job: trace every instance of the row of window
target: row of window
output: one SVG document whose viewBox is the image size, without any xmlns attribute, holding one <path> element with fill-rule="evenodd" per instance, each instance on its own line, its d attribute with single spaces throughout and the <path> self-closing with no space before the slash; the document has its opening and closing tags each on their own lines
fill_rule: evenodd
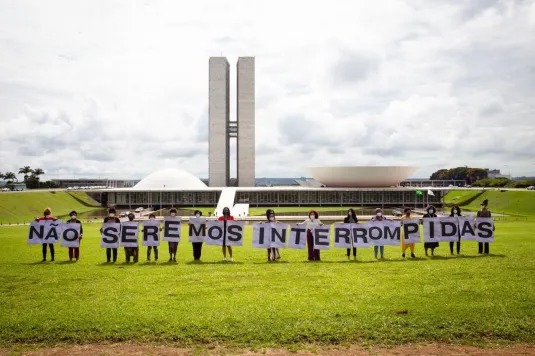
<svg viewBox="0 0 535 356">
<path fill-rule="evenodd" d="M 440 191 L 435 192 L 435 196 L 422 195 L 418 196 L 414 191 L 260 191 L 249 192 L 241 191 L 236 193 L 235 203 L 246 203 L 252 206 L 273 205 L 382 205 L 420 205 L 424 203 L 439 204 L 442 200 Z M 108 203 L 116 205 L 138 205 L 142 206 L 163 205 L 183 206 L 208 205 L 206 206 L 217 205 L 221 192 L 215 191 L 208 192 L 108 192 Z"/>
</svg>

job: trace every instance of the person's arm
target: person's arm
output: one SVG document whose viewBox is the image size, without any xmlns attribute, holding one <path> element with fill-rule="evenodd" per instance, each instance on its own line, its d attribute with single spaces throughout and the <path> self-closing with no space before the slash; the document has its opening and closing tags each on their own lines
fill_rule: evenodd
<svg viewBox="0 0 535 356">
<path fill-rule="evenodd" d="M 83 229 L 82 222 L 80 220 L 76 220 L 76 222 L 80 224 L 80 239 L 82 239 L 83 235 Z"/>
</svg>

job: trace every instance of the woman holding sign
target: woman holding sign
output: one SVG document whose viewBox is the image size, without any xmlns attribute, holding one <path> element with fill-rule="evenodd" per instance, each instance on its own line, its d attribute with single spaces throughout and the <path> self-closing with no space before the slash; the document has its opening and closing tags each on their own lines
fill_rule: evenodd
<svg viewBox="0 0 535 356">
<path fill-rule="evenodd" d="M 431 256 L 434 256 L 434 249 L 440 246 L 438 242 L 424 242 L 425 255 L 428 256 L 428 249 L 431 249 Z M 427 214 L 423 214 L 423 218 L 435 218 L 438 216 L 434 213 L 436 212 L 434 205 L 431 205 L 426 208 Z"/>
<path fill-rule="evenodd" d="M 280 259 L 280 255 L 279 250 L 278 248 L 269 248 L 267 249 L 268 261 L 274 261 Z M 267 209 L 266 212 L 267 223 L 275 223 L 276 221 L 275 214 L 274 210 L 270 209 Z"/>
<path fill-rule="evenodd" d="M 406 249 L 410 247 L 411 254 L 411 258 L 415 258 L 414 250 L 415 244 L 413 243 L 405 243 L 405 236 L 403 226 L 403 221 L 411 219 L 411 208 L 405 208 L 404 211 L 405 215 L 401 218 L 401 227 L 402 225 L 401 232 L 401 242 L 402 254 L 402 258 L 405 258 Z"/>
<path fill-rule="evenodd" d="M 78 224 L 80 225 L 80 233 L 78 241 L 82 239 L 83 231 L 82 223 L 81 221 L 77 219 L 77 212 L 75 211 L 71 211 L 70 216 L 70 220 L 67 221 L 67 223 Z M 74 257 L 77 262 L 79 259 L 79 247 L 70 247 L 68 248 L 69 260 L 72 261 Z"/>
<path fill-rule="evenodd" d="M 150 262 L 151 260 L 151 250 L 154 250 L 154 261 L 157 262 L 158 260 L 158 246 L 147 246 L 147 261 Z M 149 220 L 155 221 L 156 219 L 156 217 L 154 213 L 150 213 L 149 216 Z"/>
<path fill-rule="evenodd" d="M 347 215 L 344 219 L 344 223 L 358 223 L 358 220 L 355 212 L 354 209 L 350 208 L 347 213 Z M 357 249 L 356 247 L 352 247 L 353 257 L 356 261 L 357 255 Z M 350 257 L 351 248 L 347 248 L 347 258 L 349 261 Z"/>
<path fill-rule="evenodd" d="M 489 218 L 491 217 L 491 213 L 488 209 L 488 200 L 486 199 L 481 203 L 480 208 L 481 210 L 477 212 L 477 217 L 479 218 L 480 217 Z M 489 254 L 489 243 L 487 242 L 478 242 L 478 253 L 481 254 Z"/>
<path fill-rule="evenodd" d="M 54 244 L 50 243 L 50 244 L 43 243 L 42 246 L 42 255 L 43 257 L 42 262 L 46 262 L 47 248 L 47 244 L 50 251 L 51 258 L 51 262 L 55 261 L 54 260 L 55 254 Z M 38 221 L 45 221 L 50 220 L 55 221 L 58 219 L 51 215 L 51 209 L 47 207 L 44 211 L 43 216 L 40 217 L 35 220 Z"/>
<path fill-rule="evenodd" d="M 121 223 L 120 219 L 116 216 L 116 211 L 113 207 L 108 210 L 108 217 L 104 217 L 104 223 Z M 113 256 L 113 262 L 115 263 L 117 259 L 118 249 L 116 248 L 106 248 L 106 252 L 107 262 L 111 262 L 112 258 L 112 254 Z M 102 227 L 100 230 L 101 234 L 102 232 Z"/>
<path fill-rule="evenodd" d="M 170 258 L 169 257 L 169 262 L 176 262 L 176 255 L 178 246 L 178 242 L 176 242 L 168 241 L 169 252 Z M 175 208 L 171 208 L 169 211 L 169 215 L 173 217 L 176 217 L 177 213 L 177 211 Z"/>
<path fill-rule="evenodd" d="M 314 242 L 313 229 L 317 226 L 323 225 L 319 219 L 319 215 L 317 211 L 311 209 L 308 219 L 303 222 L 305 225 L 307 238 L 308 258 L 309 261 L 321 261 L 320 254 L 320 249 L 314 249 Z"/>
<path fill-rule="evenodd" d="M 203 242 L 192 242 L 192 246 L 193 252 L 194 261 L 199 261 L 201 257 L 202 252 L 202 248 Z M 200 219 L 202 216 L 202 212 L 199 210 L 195 210 L 194 214 L 195 218 Z M 206 236 L 206 226 L 207 225 L 203 224 L 201 225 L 202 231 L 202 236 Z M 192 228 L 190 223 L 190 225 L 190 231 Z"/>
<path fill-rule="evenodd" d="M 223 210 L 223 215 L 218 218 L 218 221 L 224 221 L 224 230 L 223 228 L 224 233 L 222 249 L 223 255 L 223 261 L 226 261 L 226 257 L 227 251 L 228 250 L 230 261 L 233 261 L 232 246 L 226 246 L 226 236 L 227 220 L 234 220 L 234 217 L 230 214 L 230 210 L 228 207 L 224 207 Z"/>
<path fill-rule="evenodd" d="M 458 206 L 454 206 L 451 210 L 450 215 L 450 217 L 461 217 L 461 211 L 459 207 Z M 460 231 L 458 233 L 458 239 L 456 249 L 457 255 L 461 254 L 460 253 L 461 242 L 461 238 Z M 455 241 L 454 243 L 453 241 L 449 243 L 450 251 L 451 255 L 454 255 L 454 247 Z"/>
<path fill-rule="evenodd" d="M 377 208 L 375 211 L 375 215 L 376 216 L 372 217 L 371 221 L 381 221 L 388 220 L 387 218 L 383 216 L 383 212 L 381 208 Z M 380 259 L 384 259 L 384 246 L 382 245 L 380 246 L 374 246 L 374 255 L 377 260 L 378 258 L 378 253 L 380 253 Z"/>
</svg>

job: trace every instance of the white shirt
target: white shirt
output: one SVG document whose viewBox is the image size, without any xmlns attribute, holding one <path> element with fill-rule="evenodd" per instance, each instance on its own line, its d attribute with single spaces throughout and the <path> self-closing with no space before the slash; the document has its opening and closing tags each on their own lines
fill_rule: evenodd
<svg viewBox="0 0 535 356">
<path fill-rule="evenodd" d="M 316 219 L 313 221 L 308 218 L 301 224 L 305 224 L 305 226 L 307 230 L 311 230 L 316 227 L 322 225 L 321 221 L 318 219 Z"/>
</svg>

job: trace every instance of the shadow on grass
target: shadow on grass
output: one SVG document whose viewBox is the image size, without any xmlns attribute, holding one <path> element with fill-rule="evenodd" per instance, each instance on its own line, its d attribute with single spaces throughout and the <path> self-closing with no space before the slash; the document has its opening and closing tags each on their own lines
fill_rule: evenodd
<svg viewBox="0 0 535 356">
<path fill-rule="evenodd" d="M 30 262 L 22 263 L 24 265 L 44 265 L 53 264 L 56 262 L 46 261 L 38 261 L 34 262 Z"/>
<path fill-rule="evenodd" d="M 65 261 L 55 262 L 55 263 L 60 265 L 69 264 L 75 264 L 79 261 L 73 261 L 75 260 L 71 261 L 67 260 Z"/>
<path fill-rule="evenodd" d="M 277 265 L 282 264 L 295 263 L 290 261 L 284 260 L 270 261 L 264 260 L 266 261 L 257 261 L 251 262 L 251 264 L 260 265 L 258 264 L 265 265 Z"/>
<path fill-rule="evenodd" d="M 202 261 L 188 261 L 190 262 L 185 262 L 185 264 L 190 265 L 242 265 L 246 262 L 240 261 L 208 261 L 210 262 Z"/>
</svg>

